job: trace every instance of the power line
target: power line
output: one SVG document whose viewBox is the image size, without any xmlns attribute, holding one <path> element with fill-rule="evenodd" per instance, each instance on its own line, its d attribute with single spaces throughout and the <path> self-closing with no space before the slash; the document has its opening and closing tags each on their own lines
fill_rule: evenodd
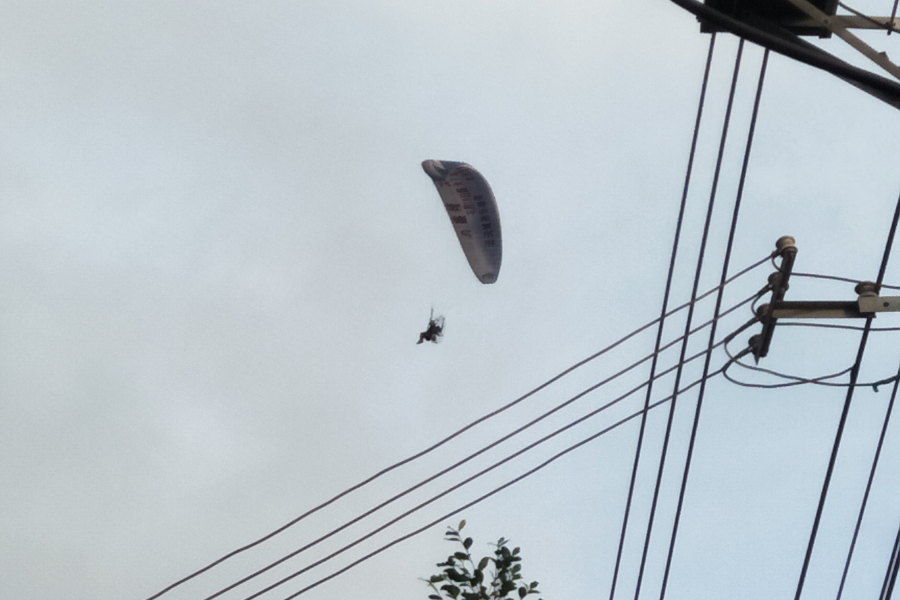
<svg viewBox="0 0 900 600">
<path fill-rule="evenodd" d="M 745 369 L 773 375 L 783 379 L 791 380 L 791 383 L 775 384 L 759 384 L 739 381 L 726 374 L 725 378 L 732 383 L 745 387 L 764 389 L 772 389 L 789 387 L 806 384 L 812 384 L 833 387 L 847 387 L 851 385 L 858 387 L 873 387 L 877 393 L 877 386 L 899 381 L 900 374 L 869 383 L 839 383 L 825 381 L 839 377 L 851 372 L 853 366 L 834 373 L 813 378 L 807 378 L 791 375 L 760 367 L 746 364 L 741 362 L 731 354 L 726 344 L 725 351 L 733 363 Z"/>
<path fill-rule="evenodd" d="M 680 337 L 655 352 L 648 355 L 540 415 L 509 433 L 401 492 L 330 531 L 324 535 L 244 578 L 204 599 L 210 600 L 266 572 L 289 559 L 313 547 L 403 497 L 470 461 L 484 453 L 519 434 L 590 393 L 618 378 L 680 342 Z M 756 297 L 766 292 L 764 289 L 740 302 L 718 316 L 700 325 L 688 334 L 692 335 L 750 302 Z M 673 367 L 656 376 L 661 378 L 677 367 Z M 652 379 L 634 389 L 632 393 L 644 386 L 652 384 Z M 607 408 L 603 407 L 587 415 L 592 416 Z M 562 432 L 570 425 L 553 434 L 550 438 Z M 687 360 L 689 362 L 700 356 L 699 354 Z M 724 345 L 724 340 L 717 345 Z M 755 318 L 750 323 L 755 323 Z M 440 495 L 431 500 L 436 500 Z"/>
<path fill-rule="evenodd" d="M 807 549 L 804 559 L 794 600 L 800 600 L 804 583 L 829 487 L 842 437 L 843 431 L 849 411 L 858 374 L 872 321 L 871 316 L 866 319 L 865 328 L 862 334 L 855 362 L 850 373 L 850 381 L 840 419 L 821 492 Z M 884 278 L 898 224 L 900 220 L 900 196 L 898 198 L 876 281 L 876 286 L 881 284 Z"/>
<path fill-rule="evenodd" d="M 230 559 L 267 541 L 340 499 L 378 479 L 384 475 L 396 469 L 428 454 L 458 437 L 467 431 L 515 406 L 583 366 L 616 348 L 659 322 L 659 317 L 636 329 L 622 338 L 564 370 L 528 392 L 503 406 L 476 419 L 432 445 L 375 473 L 371 476 L 348 488 L 267 534 L 226 554 L 212 562 L 175 582 L 147 598 L 147 600 L 154 600 Z M 694 300 L 683 304 L 669 311 L 664 317 L 669 317 L 718 291 L 718 286 L 709 290 Z M 769 260 L 769 255 L 750 265 L 728 280 L 726 286 Z"/>
<path fill-rule="evenodd" d="M 651 410 L 673 399 L 674 394 L 650 405 L 647 409 L 643 409 L 613 424 L 554 455 L 542 463 L 489 492 L 472 501 L 449 512 L 421 527 L 388 543 L 294 593 L 283 600 L 291 600 L 324 583 L 342 574 L 399 543 L 417 535 L 472 506 L 477 504 L 535 473 L 567 454 L 635 418 L 647 410 Z M 694 387 L 703 380 L 699 379 L 678 391 L 682 393 Z M 707 379 L 714 377 L 727 368 L 727 364 L 709 375 Z M 251 600 L 252 596 L 244 600 Z"/>
<path fill-rule="evenodd" d="M 696 298 L 699 289 L 699 285 L 712 217 L 730 121 L 741 62 L 744 41 L 740 40 L 736 57 L 732 81 L 725 114 L 719 148 L 701 241 L 692 289 L 691 298 Z M 677 400 L 677 392 L 683 370 L 679 368 L 675 376 L 673 398 L 670 404 L 655 486 L 653 494 L 645 539 L 635 589 L 635 600 L 639 598 L 649 547 L 662 480 Z M 688 310 L 685 329 L 689 331 L 693 315 L 693 305 Z M 683 360 L 687 350 L 688 340 L 683 340 L 680 360 Z"/>
<path fill-rule="evenodd" d="M 791 273 L 791 277 L 813 278 L 818 279 L 838 281 L 857 284 L 864 280 L 823 274 L 798 272 L 792 271 Z M 890 285 L 881 283 L 879 287 L 885 289 L 900 290 L 900 286 Z"/>
<path fill-rule="evenodd" d="M 807 378 L 781 373 L 770 369 L 744 364 L 731 354 L 726 345 L 725 351 L 733 363 L 745 369 L 773 375 L 785 379 L 791 380 L 791 383 L 775 384 L 758 384 L 739 381 L 726 374 L 725 377 L 730 382 L 740 386 L 764 389 L 772 389 L 788 387 L 804 384 L 814 384 L 835 387 L 846 387 L 850 385 L 849 383 L 840 383 L 828 382 L 825 380 L 837 378 L 851 372 L 852 366 L 832 374 L 811 378 Z M 887 383 L 894 380 L 893 377 L 873 383 L 853 384 L 859 387 L 867 387 Z"/>
<path fill-rule="evenodd" d="M 495 441 L 401 492 L 372 508 L 358 515 L 354 518 L 310 543 L 212 595 L 205 600 L 210 600 L 252 579 L 291 558 L 315 546 L 343 530 L 430 482 L 470 461 L 480 455 L 517 435 L 589 393 L 616 379 L 681 341 L 679 337 L 652 354 L 648 355 L 546 412 Z M 721 314 L 715 320 L 719 319 L 745 305 L 766 291 L 765 288 L 756 294 L 745 299 Z M 691 335 L 714 323 L 714 318 L 690 331 Z M 675 368 L 675 366 L 659 375 L 660 378 Z"/>
<path fill-rule="evenodd" d="M 766 49 L 763 56 L 742 165 L 738 188 L 725 253 L 720 281 L 726 281 L 743 197 L 743 193 L 761 100 L 770 50 Z M 696 438 L 705 390 L 706 381 L 705 376 L 709 369 L 710 360 L 709 353 L 705 360 L 702 382 L 698 395 L 677 504 L 660 593 L 660 600 L 665 597 L 684 500 Z M 718 315 L 722 300 L 722 294 L 718 293 L 714 313 L 714 318 Z M 715 322 L 710 330 L 709 347 L 714 343 Z M 735 356 L 728 364 L 739 359 Z M 722 375 L 727 376 L 727 366 Z M 725 348 L 727 352 L 727 342 Z"/>
<path fill-rule="evenodd" d="M 715 46 L 716 36 L 714 32 L 710 38 L 708 55 L 703 77 L 696 118 L 686 171 L 685 178 L 666 283 L 654 351 L 659 352 L 673 279 L 677 253 L 693 168 L 709 77 Z M 657 366 L 657 354 L 655 354 L 650 368 L 650 380 L 645 397 L 645 410 L 642 415 L 629 487 L 627 497 L 622 526 L 610 591 L 610 600 L 614 598 L 624 545 L 629 517 L 640 459 L 647 418 L 647 412 L 652 392 L 652 382 Z"/>
<path fill-rule="evenodd" d="M 897 376 L 895 377 L 891 395 L 886 411 L 885 416 L 873 460 L 854 530 L 837 595 L 837 600 L 841 599 L 842 594 L 864 515 L 884 441 L 890 420 L 894 403 L 900 383 L 900 368 L 898 368 Z"/>
<path fill-rule="evenodd" d="M 900 567 L 900 528 L 898 532 L 892 550 L 879 598 L 879 600 L 890 600 L 893 594 L 894 585 L 895 585 Z"/>
<path fill-rule="evenodd" d="M 247 598 L 249 600 L 269 591 L 352 548 L 441 498 L 536 447 L 541 445 L 579 424 L 597 415 L 632 395 L 647 385 L 650 381 L 646 381 L 600 407 L 565 425 L 498 461 L 488 467 L 435 495 L 339 549 L 327 556 L 310 564 Z M 345 528 L 342 526 L 330 532 L 311 543 L 290 553 L 236 582 L 218 591 L 204 600 L 210 600 L 264 573 Z M 756 322 L 755 317 L 715 345 L 714 348 L 724 344 L 729 340 Z M 609 378 L 603 382 L 594 385 L 584 390 L 566 402 L 568 404 L 594 391 L 613 378 Z M 676 365 L 656 375 L 656 378 L 660 378 L 682 366 Z M 707 349 L 689 358 L 686 362 L 690 362 L 712 351 Z"/>
<path fill-rule="evenodd" d="M 869 494 L 874 477 L 887 429 L 890 419 L 894 402 L 900 381 L 900 367 L 895 379 L 891 397 L 889 401 L 869 476 L 848 553 L 836 600 L 840 600 L 861 524 L 865 511 Z M 892 245 L 900 217 L 900 196 L 897 203 L 878 276 L 878 284 L 883 279 L 887 266 Z M 893 585 L 893 580 L 890 585 L 890 589 L 885 597 L 889 598 L 892 593 Z M 896 580 L 896 565 L 892 579 Z M 871 325 L 871 319 L 867 319 L 867 326 Z M 900 544 L 900 532 L 898 532 L 898 544 Z"/>
</svg>

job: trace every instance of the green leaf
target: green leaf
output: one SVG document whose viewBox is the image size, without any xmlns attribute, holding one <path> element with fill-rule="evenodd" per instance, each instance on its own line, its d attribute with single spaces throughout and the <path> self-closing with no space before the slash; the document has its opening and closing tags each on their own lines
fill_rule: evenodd
<svg viewBox="0 0 900 600">
<path fill-rule="evenodd" d="M 463 552 L 455 552 L 453 556 L 457 559 L 462 561 L 466 560 L 470 557 L 467 553 Z"/>
<path fill-rule="evenodd" d="M 431 600 L 442 600 L 440 595 L 431 594 L 427 597 Z"/>
<path fill-rule="evenodd" d="M 478 564 L 478 565 L 477 569 L 482 570 L 486 568 L 489 562 L 489 557 L 483 557 Z"/>
<path fill-rule="evenodd" d="M 466 522 L 465 520 L 461 520 L 459 524 L 458 529 L 460 531 L 463 529 L 466 524 Z"/>
<path fill-rule="evenodd" d="M 531 582 L 530 586 L 533 590 L 535 588 L 540 584 L 536 581 L 532 581 L 534 582 Z"/>
<path fill-rule="evenodd" d="M 471 547 L 473 543 L 473 539 L 471 537 L 467 538 L 463 541 L 463 545 L 467 550 Z"/>
<path fill-rule="evenodd" d="M 456 586 L 447 584 L 449 585 L 442 586 L 440 590 L 444 590 L 447 594 L 453 598 L 457 598 L 460 592 L 460 588 Z"/>
<path fill-rule="evenodd" d="M 468 574 L 459 572 L 454 570 L 455 571 L 448 571 L 447 575 L 450 580 L 457 583 L 468 583 L 469 579 Z"/>
<path fill-rule="evenodd" d="M 527 589 L 523 586 L 518 589 L 518 594 L 520 599 L 521 599 L 525 597 L 527 593 Z"/>
<path fill-rule="evenodd" d="M 520 548 L 516 546 L 512 552 L 513 555 L 515 555 L 519 554 L 520 550 Z"/>
<path fill-rule="evenodd" d="M 444 580 L 446 576 L 440 575 L 432 575 L 429 580 L 432 583 L 436 583 Z"/>
</svg>

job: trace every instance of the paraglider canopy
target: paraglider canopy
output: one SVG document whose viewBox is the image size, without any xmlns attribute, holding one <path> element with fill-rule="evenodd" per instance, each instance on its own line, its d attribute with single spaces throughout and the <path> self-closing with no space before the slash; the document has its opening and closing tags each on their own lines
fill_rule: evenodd
<svg viewBox="0 0 900 600">
<path fill-rule="evenodd" d="M 462 162 L 427 160 L 422 163 L 422 167 L 432 180 L 437 189 L 467 259 L 475 275 L 482 283 L 489 284 L 497 280 L 502 259 L 502 245 L 499 215 L 494 195 L 485 178 L 471 166 Z"/>
</svg>

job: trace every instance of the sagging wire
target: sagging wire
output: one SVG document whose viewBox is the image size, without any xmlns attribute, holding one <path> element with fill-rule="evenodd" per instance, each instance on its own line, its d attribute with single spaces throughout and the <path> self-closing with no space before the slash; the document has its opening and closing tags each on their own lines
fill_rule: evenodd
<svg viewBox="0 0 900 600">
<path fill-rule="evenodd" d="M 253 579 L 292 558 L 310 549 L 367 517 L 427 484 L 467 463 L 482 454 L 521 433 L 583 397 L 618 378 L 682 341 L 682 338 L 677 338 L 656 351 L 633 363 L 537 417 L 529 422 L 445 468 L 348 521 L 311 542 L 230 585 L 205 598 L 211 600 Z M 768 291 L 766 287 L 723 312 L 721 315 L 698 326 L 687 335 L 692 335 L 709 326 Z M 651 378 L 630 393 L 634 393 L 645 385 L 650 386 L 653 380 L 664 376 L 677 368 L 677 365 Z M 623 397 L 589 414 L 589 417 L 620 401 Z M 548 437 L 547 439 L 563 432 L 569 425 Z M 702 353 L 687 359 L 691 362 L 703 354 Z M 744 328 L 755 322 L 754 318 Z M 725 343 L 724 339 L 717 346 Z M 441 497 L 437 496 L 432 501 Z"/>
<path fill-rule="evenodd" d="M 737 357 L 733 356 L 726 344 L 725 351 L 733 363 L 745 369 L 769 374 L 784 379 L 792 380 L 790 383 L 776 384 L 758 384 L 739 381 L 726 374 L 725 378 L 732 383 L 745 387 L 765 389 L 775 389 L 807 384 L 811 384 L 834 387 L 849 387 L 851 383 L 840 383 L 826 381 L 848 374 L 853 370 L 852 366 L 832 374 L 811 378 L 807 378 L 791 375 L 760 367 L 746 364 L 739 361 Z M 854 383 L 854 387 L 873 387 L 874 391 L 878 393 L 878 386 L 897 381 L 900 375 L 896 375 L 870 383 Z"/>
<path fill-rule="evenodd" d="M 792 271 L 790 274 L 791 277 L 811 278 L 837 281 L 855 284 L 859 284 L 865 280 L 823 274 Z M 900 286 L 878 283 L 876 289 L 885 289 L 900 290 Z M 783 272 L 780 264 L 775 261 L 778 255 L 777 253 L 773 253 L 771 257 L 771 263 L 776 270 Z"/>
<path fill-rule="evenodd" d="M 383 469 L 354 485 L 346 489 L 265 535 L 226 554 L 148 597 L 146 600 L 154 600 L 230 559 L 271 539 L 309 517 L 355 491 L 360 489 L 392 471 L 424 456 L 443 446 L 472 428 L 508 410 L 592 361 L 609 352 L 658 323 L 661 319 L 657 318 L 636 329 L 608 346 L 567 368 L 548 380 L 503 406 L 478 418 L 423 450 L 397 462 Z M 716 286 L 695 299 L 674 308 L 663 316 L 667 318 L 685 309 L 719 291 L 720 286 Z M 758 260 L 733 276 L 724 285 L 729 284 L 768 261 L 771 257 L 767 256 Z"/>
<path fill-rule="evenodd" d="M 601 413 L 639 391 L 650 383 L 649 379 L 600 407 L 561 427 L 473 475 L 435 495 L 323 558 L 308 565 L 248 597 L 244 600 L 251 600 L 273 589 L 356 546 L 384 530 L 452 492 L 466 485 L 519 456 L 543 444 L 579 424 Z M 203 599 L 211 600 L 253 579 L 279 565 L 346 528 L 345 524 L 316 540 L 288 554 L 251 574 Z M 709 353 L 714 349 L 725 344 L 746 329 L 756 323 L 757 319 L 753 318 L 715 345 L 688 358 L 685 362 L 691 362 Z M 594 391 L 613 378 L 609 378 L 603 382 L 589 387 L 565 402 L 568 405 Z M 657 380 L 682 366 L 678 364 L 655 375 Z M 486 448 L 476 453 L 482 453 Z"/>
<path fill-rule="evenodd" d="M 421 527 L 409 533 L 397 538 L 341 568 L 286 597 L 282 600 L 291 600 L 340 575 L 392 547 L 425 531 L 439 524 L 539 471 L 564 456 L 626 423 L 644 413 L 672 400 L 676 394 L 672 394 L 626 417 L 554 455 L 542 463 L 476 499 L 449 512 Z M 702 382 L 701 378 L 680 389 L 677 393 L 684 393 Z M 709 374 L 706 379 L 711 379 L 724 371 L 730 365 L 726 363 L 723 367 Z M 256 595 L 244 599 L 252 600 Z"/>
</svg>

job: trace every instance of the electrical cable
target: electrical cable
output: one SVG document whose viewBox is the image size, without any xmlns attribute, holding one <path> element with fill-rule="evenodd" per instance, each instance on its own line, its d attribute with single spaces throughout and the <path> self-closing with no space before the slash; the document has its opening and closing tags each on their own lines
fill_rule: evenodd
<svg viewBox="0 0 900 600">
<path fill-rule="evenodd" d="M 723 376 L 730 382 L 745 387 L 765 389 L 772 389 L 789 387 L 806 384 L 813 384 L 834 387 L 849 387 L 851 383 L 837 383 L 824 381 L 830 379 L 837 378 L 850 372 L 853 368 L 852 366 L 832 374 L 811 378 L 807 378 L 786 374 L 762 367 L 750 365 L 741 362 L 734 357 L 726 345 L 725 352 L 737 365 L 745 369 L 769 374 L 784 379 L 792 380 L 792 383 L 776 384 L 757 384 L 739 381 L 727 374 Z M 855 387 L 873 387 L 874 391 L 878 392 L 877 386 L 897 381 L 900 374 L 869 383 L 855 383 Z M 822 328 L 826 325 L 818 325 Z"/>
<path fill-rule="evenodd" d="M 893 594 L 894 585 L 895 585 L 900 567 L 900 528 L 898 531 L 892 550 L 879 598 L 879 600 L 890 600 Z"/>
<path fill-rule="evenodd" d="M 836 276 L 813 273 L 797 272 L 792 272 L 791 277 L 813 278 L 827 280 L 831 280 L 857 284 L 864 280 Z M 880 288 L 885 289 L 900 290 L 900 286 L 884 284 L 879 284 Z"/>
<path fill-rule="evenodd" d="M 745 387 L 768 389 L 782 388 L 805 384 L 813 384 L 834 387 L 849 387 L 851 383 L 838 383 L 825 381 L 836 378 L 851 372 L 852 366 L 832 374 L 811 378 L 805 378 L 791 375 L 760 367 L 742 363 L 731 354 L 726 345 L 725 351 L 735 364 L 745 369 L 773 375 L 783 379 L 793 380 L 791 383 L 777 384 L 755 384 L 736 380 L 726 374 L 725 378 L 732 383 Z M 854 383 L 855 387 L 873 387 L 874 391 L 878 392 L 877 386 L 898 381 L 900 374 L 869 383 Z"/>
<path fill-rule="evenodd" d="M 838 377 L 847 374 L 852 368 L 852 367 L 833 374 L 812 378 L 803 378 L 774 373 L 784 378 L 796 380 L 788 383 L 774 384 L 755 384 L 738 380 L 729 375 L 724 376 L 731 383 L 744 387 L 763 389 L 773 389 L 790 387 L 807 384 L 829 385 L 835 387 L 846 387 L 850 384 L 838 384 L 826 382 L 825 380 Z M 738 365 L 746 368 L 750 368 L 746 365 L 741 363 Z M 857 384 L 869 386 L 873 384 Z"/>
<path fill-rule="evenodd" d="M 792 271 L 789 276 L 796 277 L 811 278 L 837 281 L 855 284 L 859 284 L 865 280 L 815 273 L 809 273 Z M 878 289 L 887 289 L 900 290 L 900 286 L 898 286 L 881 283 L 878 285 Z M 782 272 L 780 264 L 775 262 L 778 253 L 773 253 L 771 257 L 771 262 L 778 272 Z"/>
<path fill-rule="evenodd" d="M 855 547 L 857 541 L 875 474 L 890 420 L 894 403 L 900 383 L 900 367 L 894 379 L 894 384 L 877 445 L 862 501 L 844 567 L 837 595 L 836 600 L 841 600 L 841 598 Z"/>
<path fill-rule="evenodd" d="M 210 600 L 268 571 L 289 559 L 313 547 L 394 502 L 466 463 L 524 431 L 581 398 L 616 379 L 680 342 L 681 337 L 670 342 L 659 350 L 626 367 L 553 408 L 491 443 L 368 510 L 311 542 L 213 594 L 204 600 Z M 692 335 L 751 301 L 755 296 L 750 296 L 721 314 L 716 319 L 712 319 L 692 330 L 689 335 Z M 677 367 L 672 367 L 654 378 L 660 378 L 672 371 Z M 752 319 L 738 331 L 742 331 L 754 323 L 757 319 Z M 649 380 L 628 394 L 634 393 L 642 387 L 650 384 L 653 380 Z M 568 425 L 549 437 L 553 437 L 573 425 Z M 588 417 L 597 414 L 607 406 L 588 414 Z M 688 363 L 702 355 L 702 353 L 687 359 Z M 727 340 L 723 340 L 717 345 L 724 345 Z M 618 399 L 609 405 L 616 403 L 625 397 Z M 755 295 L 765 293 L 764 289 Z M 440 497 L 440 495 L 432 499 L 429 503 Z"/>
<path fill-rule="evenodd" d="M 648 385 L 650 381 L 646 381 L 600 407 L 561 427 L 488 467 L 435 495 L 371 531 L 324 558 L 314 562 L 247 598 L 247 600 L 257 597 L 354 547 L 394 524 L 443 497 L 530 450 L 544 443 L 613 406 Z M 211 600 L 232 589 L 266 572 L 346 528 L 345 524 L 314 541 L 288 554 L 251 574 L 203 599 Z M 593 385 L 566 401 L 566 405 L 594 391 L 613 378 L 609 378 L 603 382 Z M 713 347 L 721 346 L 756 322 L 754 317 Z M 712 349 L 706 349 L 686 360 L 690 362 L 712 351 Z M 676 365 L 656 375 L 660 379 L 676 369 L 681 365 Z M 469 458 L 482 453 L 486 447 Z M 631 369 L 634 365 L 617 374 Z M 467 461 L 462 461 L 452 468 Z"/>
<path fill-rule="evenodd" d="M 772 370 L 742 363 L 730 353 L 726 345 L 725 351 L 735 364 L 745 369 L 773 375 L 785 379 L 793 380 L 791 383 L 779 384 L 753 384 L 736 380 L 727 375 L 726 378 L 732 383 L 746 387 L 769 389 L 788 387 L 804 384 L 813 384 L 824 385 L 834 387 L 846 387 L 850 384 L 828 382 L 825 380 L 836 378 L 846 374 L 852 370 L 852 366 L 832 374 L 811 378 L 805 378 L 782 373 Z M 883 384 L 887 380 L 883 380 L 878 382 L 863 384 L 855 384 L 859 387 L 865 387 Z"/>
<path fill-rule="evenodd" d="M 857 355 L 850 373 L 850 384 L 848 388 L 837 431 L 818 504 L 809 541 L 803 562 L 795 596 L 795 600 L 800 600 L 814 545 L 825 502 L 829 485 L 834 469 L 843 431 L 847 418 L 856 382 L 868 335 L 868 327 L 862 333 Z M 866 319 L 867 327 L 871 322 L 871 317 Z"/>
<path fill-rule="evenodd" d="M 718 186 L 737 84 L 745 40 L 741 39 L 738 47 L 730 90 L 722 130 L 719 148 L 701 241 L 691 294 L 692 299 L 697 296 L 706 248 Z M 678 368 L 673 386 L 673 398 L 670 404 L 667 421 L 647 526 L 646 534 L 635 589 L 635 600 L 639 599 L 649 549 L 665 464 L 677 400 L 677 394 L 683 369 Z M 693 314 L 693 306 L 687 310 L 685 333 L 690 330 Z M 683 361 L 687 350 L 688 340 L 683 340 L 680 361 Z"/>
<path fill-rule="evenodd" d="M 642 409 L 559 452 L 540 464 L 476 499 L 449 512 L 421 527 L 390 542 L 367 554 L 325 577 L 318 580 L 296 592 L 282 599 L 291 600 L 324 583 L 344 573 L 397 544 L 423 532 L 470 507 L 475 505 L 539 471 L 560 458 L 579 448 L 635 418 L 646 410 L 651 410 L 671 400 L 674 394 L 652 404 L 646 409 Z M 678 391 L 682 393 L 687 391 L 700 383 L 700 378 Z M 713 378 L 727 368 L 727 364 L 706 377 Z M 250 596 L 244 600 L 252 600 L 255 596 Z"/>
<path fill-rule="evenodd" d="M 741 171 L 723 263 L 720 281 L 725 281 L 729 270 L 732 250 L 734 243 L 749 163 L 759 111 L 770 50 L 766 49 L 763 55 L 742 164 Z M 710 357 L 708 353 L 704 364 L 702 381 L 698 395 L 679 493 L 661 586 L 660 600 L 664 600 L 672 562 L 692 459 L 706 387 L 706 378 L 710 365 Z M 722 303 L 722 294 L 718 293 L 713 317 L 718 316 Z M 708 345 L 711 349 L 715 338 L 716 322 L 712 324 Z M 740 357 L 730 357 L 730 361 L 722 371 L 723 376 L 727 376 L 727 367 Z M 735 69 L 735 82 L 737 78 L 737 63 Z M 748 347 L 744 353 L 752 351 Z M 725 347 L 727 352 L 727 341 Z"/>
<path fill-rule="evenodd" d="M 895 377 L 891 396 L 886 411 L 884 420 L 867 482 L 866 489 L 861 504 L 844 568 L 837 596 L 837 600 L 841 598 L 843 590 L 861 525 L 865 512 L 869 495 L 874 478 L 893 408 L 894 403 L 900 383 L 900 366 Z M 885 253 L 879 273 L 879 279 L 882 278 L 887 266 L 888 258 L 900 216 L 900 198 L 899 196 L 886 247 Z M 900 532 L 898 532 L 898 540 L 893 554 L 897 555 L 897 544 L 900 544 Z M 886 598 L 892 594 L 893 582 L 891 582 Z M 896 580 L 896 566 L 892 577 Z M 878 386 L 872 385 L 876 392 Z"/>
<path fill-rule="evenodd" d="M 717 34 L 713 33 L 710 38 L 707 60 L 702 81 L 697 113 L 687 165 L 681 201 L 676 224 L 674 239 L 664 293 L 655 346 L 655 353 L 650 370 L 650 380 L 645 397 L 645 409 L 648 408 L 652 392 L 652 382 L 657 366 L 657 359 L 664 330 L 665 316 L 668 306 L 674 274 L 676 259 L 687 201 L 706 95 Z M 610 600 L 614 599 L 619 570 L 621 563 L 632 501 L 638 470 L 648 414 L 646 409 L 641 419 L 632 470 L 615 564 L 610 589 Z"/>
<path fill-rule="evenodd" d="M 866 318 L 865 328 L 862 333 L 856 359 L 850 374 L 850 385 L 847 390 L 846 396 L 821 492 L 807 549 L 804 559 L 794 600 L 800 600 L 804 583 L 829 487 L 842 437 L 843 432 L 849 411 L 856 383 L 873 317 Z M 876 281 L 876 286 L 880 285 L 883 281 L 893 244 L 900 217 L 900 196 L 898 198 Z"/>
<path fill-rule="evenodd" d="M 369 477 L 350 487 L 265 535 L 228 553 L 150 596 L 145 600 L 155 600 L 168 592 L 208 571 L 231 558 L 255 547 L 272 538 L 333 503 L 398 468 L 430 453 L 478 425 L 500 414 L 518 404 L 583 366 L 612 350 L 656 324 L 660 319 L 654 319 L 604 348 L 569 367 L 521 396 L 501 407 L 478 418 L 430 446 L 377 472 Z M 766 256 L 745 268 L 726 282 L 727 285 L 768 261 L 770 257 Z M 692 302 L 687 302 L 667 312 L 665 317 L 669 317 L 690 306 Z M 692 301 L 698 302 L 717 292 L 719 288 L 714 287 Z"/>
</svg>

